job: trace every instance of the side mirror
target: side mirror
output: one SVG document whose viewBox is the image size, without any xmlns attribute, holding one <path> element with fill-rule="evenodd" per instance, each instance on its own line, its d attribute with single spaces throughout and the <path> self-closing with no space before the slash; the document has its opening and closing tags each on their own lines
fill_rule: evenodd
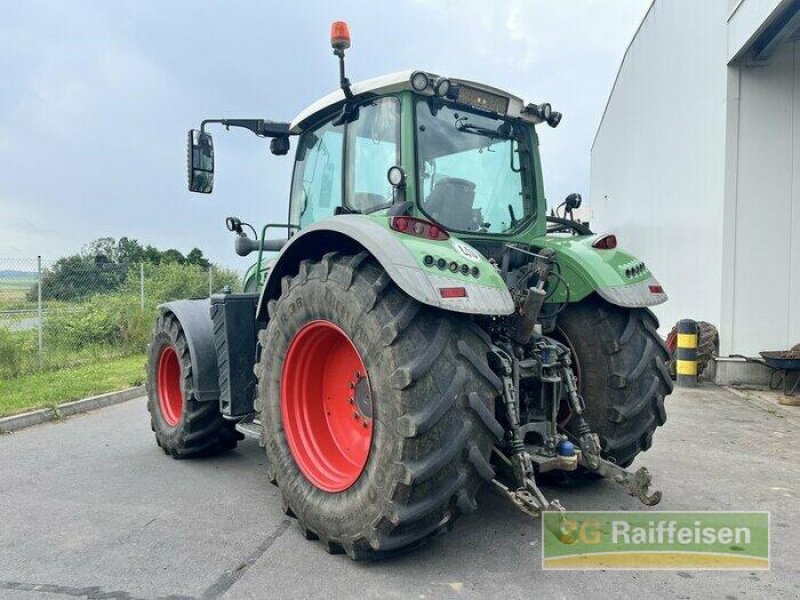
<svg viewBox="0 0 800 600">
<path fill-rule="evenodd" d="M 192 192 L 211 193 L 213 189 L 214 175 L 214 152 L 212 135 L 198 130 L 189 130 L 187 144 L 187 165 L 188 189 Z"/>
</svg>

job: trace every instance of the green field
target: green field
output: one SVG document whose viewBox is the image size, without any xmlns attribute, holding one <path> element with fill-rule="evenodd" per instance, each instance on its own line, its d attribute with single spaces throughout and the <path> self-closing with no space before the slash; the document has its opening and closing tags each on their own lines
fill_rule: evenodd
<svg viewBox="0 0 800 600">
<path fill-rule="evenodd" d="M 31 289 L 35 286 L 37 281 L 35 276 L 30 278 L 24 277 L 4 277 L 0 275 L 0 310 L 6 310 L 12 308 L 18 308 L 26 307 L 30 305 L 26 300 L 26 296 Z"/>
</svg>

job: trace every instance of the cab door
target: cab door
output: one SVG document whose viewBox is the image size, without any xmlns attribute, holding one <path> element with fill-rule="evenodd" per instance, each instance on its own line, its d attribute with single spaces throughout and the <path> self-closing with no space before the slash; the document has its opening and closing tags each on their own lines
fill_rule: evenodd
<svg viewBox="0 0 800 600">
<path fill-rule="evenodd" d="M 338 207 L 345 207 L 350 212 L 367 213 L 388 205 L 392 198 L 392 189 L 387 179 L 387 170 L 400 162 L 400 99 L 391 96 L 366 100 L 359 105 L 357 119 L 345 125 L 334 125 L 335 119 L 326 121 L 303 133 L 298 141 L 290 200 L 290 223 L 303 227 L 335 214 Z"/>
</svg>

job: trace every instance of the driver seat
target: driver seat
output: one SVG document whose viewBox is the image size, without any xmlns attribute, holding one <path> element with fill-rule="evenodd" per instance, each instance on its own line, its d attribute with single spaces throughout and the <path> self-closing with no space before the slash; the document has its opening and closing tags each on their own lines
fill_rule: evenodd
<svg viewBox="0 0 800 600">
<path fill-rule="evenodd" d="M 462 230 L 470 230 L 476 223 L 474 203 L 476 183 L 466 179 L 453 177 L 446 177 L 436 181 L 432 190 L 425 202 L 425 209 L 434 219 L 447 228 Z"/>
</svg>

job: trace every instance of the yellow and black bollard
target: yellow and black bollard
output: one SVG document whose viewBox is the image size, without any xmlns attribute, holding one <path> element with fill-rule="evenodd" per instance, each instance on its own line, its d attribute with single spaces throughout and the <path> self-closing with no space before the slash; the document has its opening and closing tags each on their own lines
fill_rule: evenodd
<svg viewBox="0 0 800 600">
<path fill-rule="evenodd" d="M 678 386 L 685 387 L 693 387 L 697 385 L 698 369 L 698 358 L 697 354 L 698 338 L 698 327 L 696 321 L 689 319 L 684 319 L 678 322 L 677 329 L 676 367 L 677 381 Z"/>
</svg>

